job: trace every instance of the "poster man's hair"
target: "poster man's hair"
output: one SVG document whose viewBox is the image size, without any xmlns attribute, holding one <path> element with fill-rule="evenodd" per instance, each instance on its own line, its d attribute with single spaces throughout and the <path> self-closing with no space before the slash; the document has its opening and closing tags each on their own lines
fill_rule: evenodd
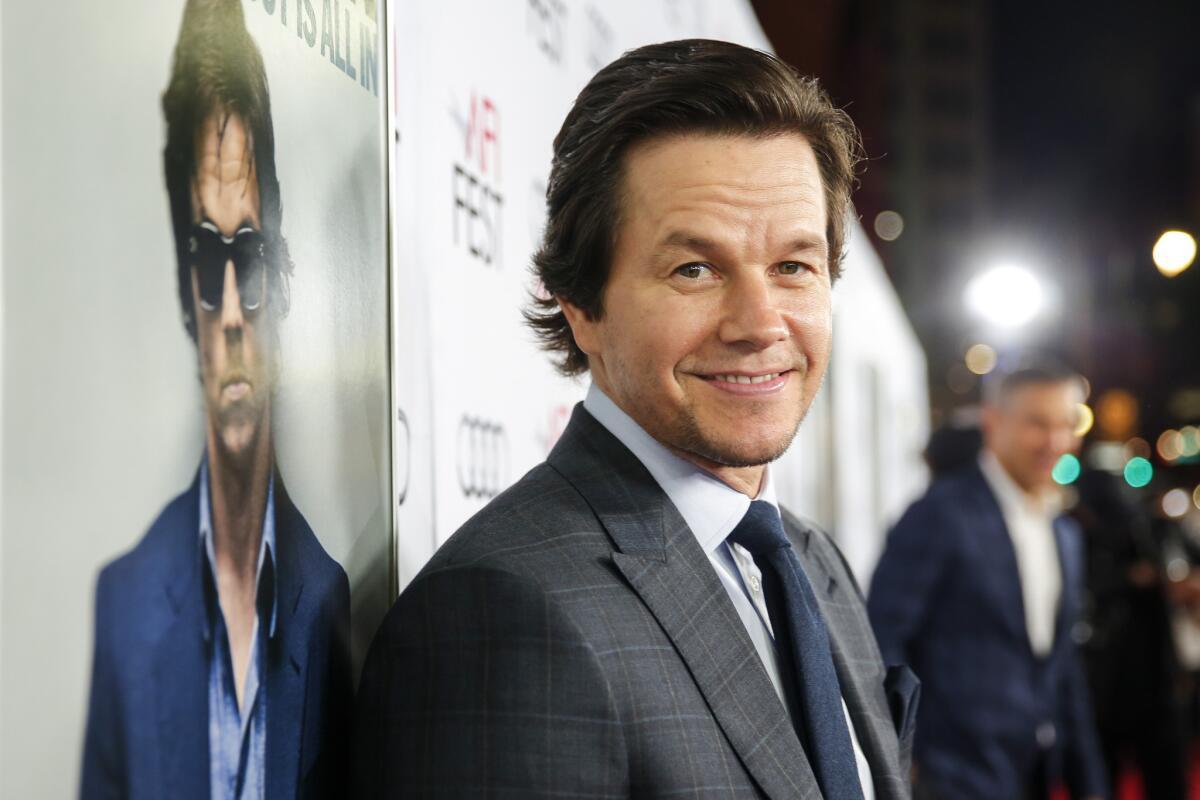
<svg viewBox="0 0 1200 800">
<path fill-rule="evenodd" d="M 593 319 L 599 319 L 621 213 L 620 200 L 624 157 L 634 144 L 656 137 L 683 134 L 743 135 L 761 138 L 782 134 L 801 134 L 814 149 L 826 199 L 829 272 L 834 281 L 840 273 L 851 194 L 861 153 L 860 137 L 849 116 L 834 106 L 815 79 L 803 77 L 772 55 L 730 43 L 710 40 L 685 40 L 642 47 L 631 51 L 597 73 L 578 96 L 554 142 L 554 152 L 547 192 L 548 221 L 542 246 L 534 257 L 534 272 L 545 290 L 524 313 L 527 321 L 564 374 L 575 375 L 587 370 L 587 357 L 576 343 L 557 299 L 569 301 Z"/>
<path fill-rule="evenodd" d="M 191 186 L 197 167 L 196 137 L 203 122 L 214 112 L 239 116 L 249 133 L 259 192 L 261 231 L 275 257 L 268 263 L 268 311 L 278 319 L 287 313 L 289 303 L 288 278 L 293 268 L 281 230 L 282 204 L 274 157 L 274 138 L 267 79 L 260 51 L 246 29 L 241 0 L 188 0 L 175 48 L 170 81 L 161 101 L 166 125 L 166 142 L 162 156 L 176 250 L 178 289 L 185 327 L 194 341 L 196 332 L 187 246 L 193 219 Z"/>
</svg>

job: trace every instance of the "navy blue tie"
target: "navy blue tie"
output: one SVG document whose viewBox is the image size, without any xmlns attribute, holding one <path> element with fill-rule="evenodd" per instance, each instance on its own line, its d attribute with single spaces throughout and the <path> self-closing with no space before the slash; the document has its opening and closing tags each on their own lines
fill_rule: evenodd
<svg viewBox="0 0 1200 800">
<path fill-rule="evenodd" d="M 753 501 L 746 515 L 728 537 L 729 542 L 740 545 L 750 552 L 763 575 L 763 587 L 782 668 L 791 673 L 784 676 L 785 683 L 791 688 L 794 724 L 807 752 L 823 796 L 829 800 L 861 800 L 863 796 L 849 730 L 843 710 L 841 690 L 833 661 L 828 633 L 811 585 L 784 531 L 781 518 L 775 507 L 765 501 Z"/>
</svg>

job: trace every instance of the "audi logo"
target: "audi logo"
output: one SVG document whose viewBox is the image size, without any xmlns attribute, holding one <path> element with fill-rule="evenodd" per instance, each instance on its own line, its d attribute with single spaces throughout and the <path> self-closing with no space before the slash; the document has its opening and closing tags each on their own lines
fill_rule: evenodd
<svg viewBox="0 0 1200 800">
<path fill-rule="evenodd" d="M 465 497 L 489 499 L 499 494 L 507 485 L 509 449 L 505 428 L 497 422 L 464 414 L 459 423 L 457 439 L 457 472 L 460 488 Z"/>
</svg>

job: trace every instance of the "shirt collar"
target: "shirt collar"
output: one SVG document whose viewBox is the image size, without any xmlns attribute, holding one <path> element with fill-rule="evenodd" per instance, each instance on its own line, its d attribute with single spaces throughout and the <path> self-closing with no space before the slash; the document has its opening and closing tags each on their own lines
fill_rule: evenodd
<svg viewBox="0 0 1200 800">
<path fill-rule="evenodd" d="M 1035 495 L 1025 492 L 1012 478 L 996 456 L 989 449 L 985 448 L 980 452 L 978 463 L 987 483 L 1003 509 L 1007 512 L 1016 510 L 1048 519 L 1053 519 L 1059 513 L 1061 502 L 1057 493 L 1052 490 L 1045 491 Z"/>
<path fill-rule="evenodd" d="M 276 548 L 274 501 L 274 478 L 272 470 L 269 480 L 259 553 L 257 558 L 256 577 L 257 605 L 260 620 L 269 615 L 268 638 L 274 638 L 277 618 L 277 591 L 275 578 L 276 570 L 275 556 Z M 211 517 L 211 501 L 208 483 L 208 462 L 206 454 L 201 465 L 199 481 L 199 543 L 205 555 L 211 582 L 213 599 L 217 599 L 216 562 Z M 205 619 L 205 639 L 211 638 L 212 621 L 210 613 Z"/>
<path fill-rule="evenodd" d="M 584 401 L 584 408 L 602 425 L 629 449 L 648 471 L 680 513 L 705 553 L 711 553 L 719 548 L 747 512 L 751 499 L 671 451 L 649 434 L 593 383 Z M 777 508 L 776 494 L 768 465 L 757 499 L 768 502 Z"/>
</svg>

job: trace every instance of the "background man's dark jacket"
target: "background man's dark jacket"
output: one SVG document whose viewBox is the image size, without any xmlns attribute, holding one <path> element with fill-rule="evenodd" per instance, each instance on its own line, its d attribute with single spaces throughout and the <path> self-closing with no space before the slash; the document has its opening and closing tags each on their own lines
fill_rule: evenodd
<svg viewBox="0 0 1200 800">
<path fill-rule="evenodd" d="M 923 683 L 914 755 L 921 784 L 945 798 L 1018 798 L 1026 792 L 1025 782 L 1039 754 L 1038 729 L 1045 745 L 1053 739 L 1047 770 L 1064 775 L 1075 796 L 1106 795 L 1104 771 L 1090 710 L 1087 685 L 1071 633 L 1080 611 L 1083 559 L 1077 526 L 1064 516 L 1055 520 L 1054 529 L 1063 580 L 1053 645 L 1048 657 L 1036 657 L 1030 645 L 1015 553 L 999 504 L 976 463 L 934 483 L 925 496 L 909 508 L 891 533 L 872 581 L 868 602 L 872 622 L 887 663 L 908 663 Z"/>
<path fill-rule="evenodd" d="M 135 548 L 106 566 L 99 575 L 96 593 L 94 662 L 84 750 L 81 792 L 82 798 L 209 798 L 209 659 L 204 638 L 205 610 L 200 570 L 207 567 L 199 537 L 199 475 L 190 488 L 167 506 Z M 268 797 L 331 796 L 343 782 L 351 689 L 348 658 L 349 590 L 344 570 L 327 555 L 275 475 L 277 601 L 276 633 L 267 646 L 264 684 L 267 720 L 265 766 Z"/>
<path fill-rule="evenodd" d="M 360 797 L 724 797 L 819 798 L 813 772 L 782 704 L 729 597 L 692 532 L 640 461 L 580 406 L 550 457 L 461 528 L 408 587 L 390 612 L 370 649 L 359 692 L 355 776 Z M 884 686 L 884 670 L 857 587 L 831 541 L 785 513 L 786 526 L 823 607 L 845 700 L 872 770 L 879 800 L 907 797 L 907 773 Z M 897 712 L 903 718 L 905 702 L 896 696 Z"/>
</svg>

